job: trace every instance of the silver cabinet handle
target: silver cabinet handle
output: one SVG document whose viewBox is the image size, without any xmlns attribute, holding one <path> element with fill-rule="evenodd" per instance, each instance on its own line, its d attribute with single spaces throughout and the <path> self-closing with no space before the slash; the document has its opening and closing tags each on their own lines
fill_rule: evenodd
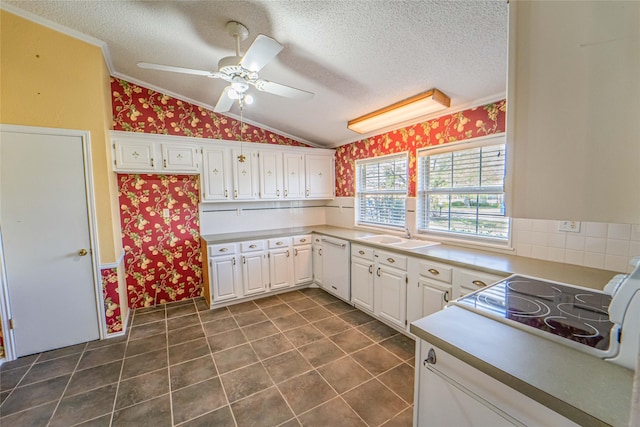
<svg viewBox="0 0 640 427">
<path fill-rule="evenodd" d="M 372 274 L 373 274 L 373 265 L 370 265 L 369 268 L 369 273 Z"/>
<path fill-rule="evenodd" d="M 235 265 L 236 265 L 236 258 L 234 258 L 236 257 L 232 258 L 232 264 Z"/>
<path fill-rule="evenodd" d="M 389 257 L 388 259 L 387 257 L 387 261 L 390 263 L 395 263 L 395 259 Z"/>
<path fill-rule="evenodd" d="M 287 257 L 290 257 L 290 251 L 289 250 L 285 253 L 287 253 Z"/>
<path fill-rule="evenodd" d="M 320 248 L 318 252 L 321 257 L 322 255 L 322 248 Z"/>
<path fill-rule="evenodd" d="M 242 260 L 243 264 L 246 264 L 246 257 L 244 256 L 243 255 Z"/>
<path fill-rule="evenodd" d="M 378 267 L 377 272 L 378 273 L 376 273 L 378 277 L 381 277 L 381 269 L 382 268 Z"/>
<path fill-rule="evenodd" d="M 298 254 L 298 250 L 296 249 L 294 249 L 294 256 L 297 256 Z"/>
<path fill-rule="evenodd" d="M 445 303 L 448 303 L 449 301 L 449 292 L 447 289 L 443 295 L 443 299 Z"/>
<path fill-rule="evenodd" d="M 248 247 L 252 249 L 258 247 L 254 244 L 252 244 Z"/>
<path fill-rule="evenodd" d="M 280 197 L 280 191 L 278 188 L 276 191 L 276 196 L 279 197 Z"/>
<path fill-rule="evenodd" d="M 230 249 L 226 248 L 223 248 L 219 249 L 219 252 L 226 252 Z"/>
<path fill-rule="evenodd" d="M 279 246 L 283 245 L 283 242 L 281 241 L 277 241 L 279 242 L 274 243 Z"/>
<path fill-rule="evenodd" d="M 238 191 L 236 190 L 234 190 L 234 198 L 237 199 L 238 197 Z"/>
<path fill-rule="evenodd" d="M 225 190 L 224 195 L 225 198 L 228 198 L 228 190 Z"/>
<path fill-rule="evenodd" d="M 286 188 L 284 191 L 284 196 L 285 198 L 288 197 L 288 191 Z"/>
<path fill-rule="evenodd" d="M 486 287 L 487 285 L 483 281 L 477 280 L 472 281 L 473 284 L 479 287 Z"/>
<path fill-rule="evenodd" d="M 305 193 L 305 196 L 308 197 L 309 197 L 310 193 L 310 191 L 308 188 Z"/>
<path fill-rule="evenodd" d="M 155 167 L 155 165 L 154 158 L 151 158 L 151 167 Z"/>
<path fill-rule="evenodd" d="M 428 269 L 428 272 L 434 275 L 438 275 L 440 274 L 438 270 L 431 268 L 432 269 Z"/>
<path fill-rule="evenodd" d="M 166 170 L 167 166 L 167 160 L 165 159 L 163 159 L 163 166 Z"/>
<path fill-rule="evenodd" d="M 325 240 L 327 239 L 322 239 L 322 242 L 338 247 L 343 248 L 347 247 L 346 246 L 346 244 L 343 244 L 335 243 L 331 241 Z"/>
</svg>

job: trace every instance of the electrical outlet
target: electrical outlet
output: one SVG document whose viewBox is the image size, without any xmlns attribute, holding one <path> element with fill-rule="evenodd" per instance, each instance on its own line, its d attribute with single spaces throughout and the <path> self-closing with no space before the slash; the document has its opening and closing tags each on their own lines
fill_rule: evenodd
<svg viewBox="0 0 640 427">
<path fill-rule="evenodd" d="M 162 213 L 162 217 L 165 218 L 169 218 L 170 214 L 170 210 L 168 208 L 164 208 L 166 209 L 163 209 Z"/>
<path fill-rule="evenodd" d="M 558 227 L 558 231 L 571 232 L 578 233 L 580 232 L 580 228 L 581 222 L 579 221 L 559 221 Z"/>
</svg>

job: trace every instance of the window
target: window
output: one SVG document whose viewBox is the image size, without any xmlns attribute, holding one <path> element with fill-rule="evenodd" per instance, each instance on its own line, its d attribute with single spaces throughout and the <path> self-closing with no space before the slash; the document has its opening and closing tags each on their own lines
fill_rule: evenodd
<svg viewBox="0 0 640 427">
<path fill-rule="evenodd" d="M 457 144 L 454 147 L 422 150 L 418 152 L 418 185 L 417 204 L 418 230 L 422 232 L 439 232 L 454 233 L 458 235 L 507 240 L 509 231 L 509 220 L 505 213 L 504 179 L 505 175 L 505 148 L 504 137 L 495 137 L 478 142 Z"/>
<path fill-rule="evenodd" d="M 407 189 L 407 157 L 406 152 L 398 155 L 393 155 L 364 160 L 356 161 L 356 185 L 357 223 L 364 225 L 395 227 L 405 228 L 405 213 Z"/>
</svg>

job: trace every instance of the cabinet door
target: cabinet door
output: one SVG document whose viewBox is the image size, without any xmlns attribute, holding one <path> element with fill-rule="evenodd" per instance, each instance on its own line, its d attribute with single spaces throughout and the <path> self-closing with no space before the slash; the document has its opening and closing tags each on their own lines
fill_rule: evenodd
<svg viewBox="0 0 640 427">
<path fill-rule="evenodd" d="M 378 265 L 376 271 L 376 276 L 374 279 L 374 286 L 375 290 L 374 303 L 375 313 L 379 316 L 403 328 L 405 327 L 406 313 L 406 272 L 388 267 L 382 267 Z"/>
<path fill-rule="evenodd" d="M 229 255 L 210 258 L 209 264 L 211 275 L 212 298 L 214 303 L 229 300 L 235 299 L 240 297 L 239 280 L 239 274 L 236 257 L 235 255 Z"/>
<path fill-rule="evenodd" d="M 203 186 L 203 200 L 208 201 L 225 200 L 229 200 L 227 161 L 227 150 L 223 148 L 212 147 L 204 149 Z"/>
<path fill-rule="evenodd" d="M 304 198 L 305 186 L 304 161 L 304 156 L 299 154 L 291 153 L 284 153 L 283 157 L 284 161 L 284 199 L 299 199 Z"/>
<path fill-rule="evenodd" d="M 258 198 L 257 175 L 257 151 L 246 149 L 234 149 L 232 157 L 233 185 L 234 189 L 233 196 L 234 200 L 250 200 Z"/>
<path fill-rule="evenodd" d="M 291 248 L 281 248 L 283 249 L 272 250 L 269 252 L 270 266 L 270 289 L 278 289 L 290 287 L 292 285 L 293 277 L 293 259 L 291 256 Z"/>
<path fill-rule="evenodd" d="M 305 160 L 306 182 L 306 190 L 305 194 L 306 198 L 320 198 L 322 199 L 333 198 L 335 193 L 334 166 L 334 158 L 331 156 L 306 155 Z"/>
<path fill-rule="evenodd" d="M 159 165 L 156 164 L 154 143 L 151 141 L 126 141 L 114 140 L 115 170 L 138 171 L 147 171 L 151 172 L 156 171 Z"/>
<path fill-rule="evenodd" d="M 304 283 L 311 282 L 313 279 L 312 256 L 311 245 L 294 246 L 294 282 L 296 285 Z"/>
<path fill-rule="evenodd" d="M 196 172 L 198 171 L 197 156 L 197 148 L 178 144 L 162 144 L 162 156 L 163 160 L 162 167 L 163 170 L 173 171 Z"/>
<path fill-rule="evenodd" d="M 245 296 L 257 294 L 265 292 L 268 288 L 269 277 L 268 276 L 268 264 L 265 251 L 262 251 L 242 254 L 242 271 L 243 295 Z"/>
<path fill-rule="evenodd" d="M 323 251 L 322 245 L 317 245 L 313 244 L 313 278 L 314 282 L 320 286 L 323 286 L 323 258 L 322 249 Z"/>
<path fill-rule="evenodd" d="M 282 153 L 273 151 L 262 151 L 259 153 L 260 189 L 260 199 L 280 199 L 283 194 L 283 174 Z"/>
<path fill-rule="evenodd" d="M 423 293 L 422 316 L 427 316 L 436 312 L 442 310 L 451 299 L 451 286 L 441 286 L 431 282 L 420 281 Z"/>
<path fill-rule="evenodd" d="M 373 312 L 374 308 L 374 263 L 371 261 L 356 257 L 352 257 L 351 272 L 351 302 L 358 305 L 358 307 Z"/>
</svg>

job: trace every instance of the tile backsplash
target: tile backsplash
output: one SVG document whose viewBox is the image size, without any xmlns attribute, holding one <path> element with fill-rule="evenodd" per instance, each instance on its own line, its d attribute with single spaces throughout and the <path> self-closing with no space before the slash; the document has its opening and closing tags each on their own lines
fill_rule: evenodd
<svg viewBox="0 0 640 427">
<path fill-rule="evenodd" d="M 629 263 L 632 257 L 640 255 L 640 224 L 627 224 L 588 222 L 581 222 L 579 232 L 573 232 L 559 231 L 560 221 L 514 218 L 512 222 L 512 243 L 517 255 L 534 258 L 623 272 L 631 272 Z"/>
</svg>

